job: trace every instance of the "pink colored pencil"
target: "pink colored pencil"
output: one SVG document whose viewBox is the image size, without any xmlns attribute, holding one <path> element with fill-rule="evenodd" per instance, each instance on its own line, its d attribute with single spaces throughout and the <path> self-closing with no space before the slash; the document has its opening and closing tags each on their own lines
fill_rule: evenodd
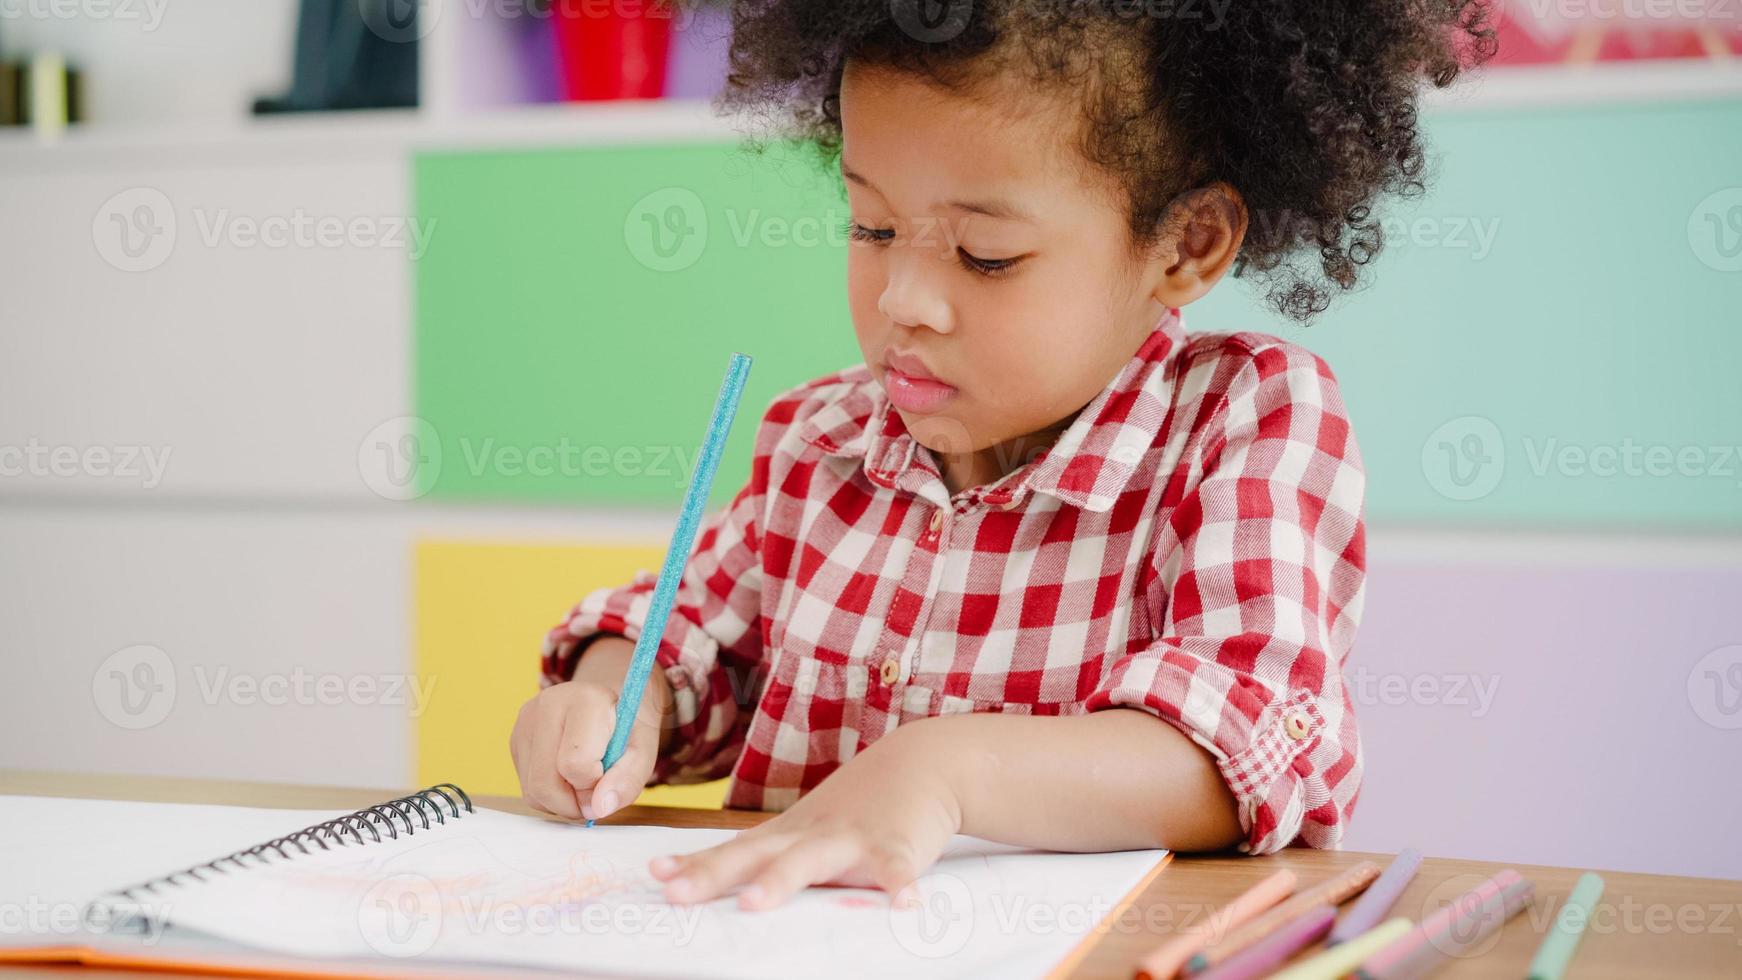
<svg viewBox="0 0 1742 980">
<path fill-rule="evenodd" d="M 1436 951 L 1437 947 L 1454 947 L 1460 943 L 1459 934 L 1484 918 L 1498 918 L 1497 913 L 1505 907 L 1505 890 L 1523 881 L 1515 871 L 1508 869 L 1498 873 L 1422 919 L 1418 925 L 1395 942 L 1376 953 L 1362 964 L 1360 973 L 1373 977 L 1392 977 L 1394 970 L 1424 954 L 1421 950 Z"/>
<path fill-rule="evenodd" d="M 1297 882 L 1294 872 L 1284 869 L 1270 875 L 1209 916 L 1207 920 L 1182 932 L 1143 959 L 1136 972 L 1137 980 L 1170 980 L 1188 960 L 1208 944 L 1249 921 L 1281 901 L 1293 892 Z"/>
<path fill-rule="evenodd" d="M 1198 975 L 1196 980 L 1253 980 L 1270 974 L 1300 950 L 1316 942 L 1328 933 L 1336 918 L 1335 907 L 1322 904 L 1292 920 L 1262 940 L 1232 956 L 1218 966 Z"/>
<path fill-rule="evenodd" d="M 1368 971 L 1371 960 L 1357 973 L 1364 980 L 1418 980 L 1429 975 L 1452 958 L 1464 955 L 1503 927 L 1507 921 L 1532 902 L 1535 888 L 1529 881 L 1518 879 L 1513 881 L 1498 895 L 1467 911 L 1440 936 L 1429 936 L 1427 942 L 1415 945 L 1411 951 L 1385 968 L 1383 974 Z"/>
<path fill-rule="evenodd" d="M 1221 940 L 1193 955 L 1184 967 L 1185 976 L 1194 976 L 1210 969 L 1273 932 L 1282 925 L 1316 906 L 1337 906 L 1366 889 L 1381 873 L 1379 866 L 1369 861 L 1363 861 L 1326 880 L 1297 893 L 1226 935 Z"/>
</svg>

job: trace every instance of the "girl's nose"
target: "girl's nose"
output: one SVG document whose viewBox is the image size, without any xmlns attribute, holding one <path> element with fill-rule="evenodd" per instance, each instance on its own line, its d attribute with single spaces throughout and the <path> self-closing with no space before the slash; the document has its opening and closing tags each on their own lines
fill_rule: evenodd
<svg viewBox="0 0 1742 980">
<path fill-rule="evenodd" d="M 947 271 L 929 252 L 910 248 L 905 254 L 891 254 L 886 265 L 888 278 L 878 301 L 878 310 L 892 322 L 911 329 L 926 329 L 940 333 L 949 333 L 953 329 L 949 309 L 938 280 Z"/>
</svg>

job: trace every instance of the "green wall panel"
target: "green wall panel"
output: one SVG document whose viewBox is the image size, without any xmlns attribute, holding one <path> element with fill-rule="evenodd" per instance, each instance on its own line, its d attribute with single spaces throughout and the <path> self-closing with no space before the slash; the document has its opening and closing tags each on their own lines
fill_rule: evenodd
<svg viewBox="0 0 1742 980">
<path fill-rule="evenodd" d="M 1311 328 L 1295 329 L 1261 306 L 1249 284 L 1233 282 L 1187 312 L 1189 329 L 1277 332 L 1321 352 L 1342 380 L 1370 476 L 1369 512 L 1375 519 L 1424 524 L 1686 527 L 1742 526 L 1742 273 L 1742 174 L 1742 101 L 1666 105 L 1451 111 L 1427 117 L 1434 162 L 1430 195 L 1397 208 L 1369 287 L 1340 301 Z M 730 350 L 757 357 L 746 415 L 780 389 L 857 360 L 844 295 L 844 244 L 822 232 L 846 216 L 836 189 L 791 155 L 760 161 L 726 145 L 423 154 L 415 162 L 418 215 L 437 229 L 417 272 L 416 379 L 418 411 L 442 437 L 444 460 L 434 493 L 445 498 L 675 503 L 686 471 L 611 463 L 542 477 L 489 463 L 480 446 L 579 446 L 693 452 Z M 749 422 L 740 420 L 715 498 L 741 483 L 747 466 Z M 653 246 L 649 222 L 662 228 L 669 256 Z"/>
<path fill-rule="evenodd" d="M 724 143 L 501 152 L 427 153 L 415 158 L 416 213 L 434 226 L 430 247 L 415 269 L 415 396 L 418 414 L 441 440 L 441 463 L 431 498 L 546 502 L 668 503 L 680 499 L 731 352 L 741 349 L 756 361 L 716 484 L 713 502 L 726 500 L 747 479 L 751 436 L 762 409 L 778 391 L 859 360 L 845 298 L 843 248 L 828 223 L 846 219 L 839 192 L 799 155 L 778 147 L 761 159 Z"/>
</svg>

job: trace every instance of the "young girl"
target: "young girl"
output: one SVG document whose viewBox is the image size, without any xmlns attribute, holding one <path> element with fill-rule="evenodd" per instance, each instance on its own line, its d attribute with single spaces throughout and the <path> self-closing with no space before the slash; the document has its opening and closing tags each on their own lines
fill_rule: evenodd
<svg viewBox="0 0 1742 980">
<path fill-rule="evenodd" d="M 865 363 L 798 387 L 775 399 L 756 430 L 751 480 L 700 532 L 626 755 L 601 776 L 618 688 L 646 613 L 653 577 L 586 596 L 546 641 L 542 691 L 520 711 L 511 747 L 527 801 L 566 818 L 606 816 L 648 784 L 732 777 L 727 805 L 782 812 L 718 848 L 653 862 L 670 900 L 691 903 L 735 891 L 744 908 L 770 908 L 811 883 L 867 884 L 897 892 L 930 867 L 953 832 L 1066 852 L 1151 847 L 1269 853 L 1291 843 L 1335 847 L 1355 804 L 1363 764 L 1351 702 L 1342 677 L 1363 599 L 1363 471 L 1331 371 L 1309 351 L 1259 333 L 1186 335 L 1180 313 L 1234 270 L 1256 277 L 1282 314 L 1308 321 L 1380 248 L 1375 201 L 1422 186 L 1416 97 L 1424 81 L 1443 87 L 1492 44 L 1479 7 L 1463 0 L 1228 0 L 1198 4 L 1016 0 L 921 4 L 914 0 L 754 0 L 736 6 L 725 108 L 771 116 L 839 168 L 851 213 L 848 300 Z"/>
</svg>

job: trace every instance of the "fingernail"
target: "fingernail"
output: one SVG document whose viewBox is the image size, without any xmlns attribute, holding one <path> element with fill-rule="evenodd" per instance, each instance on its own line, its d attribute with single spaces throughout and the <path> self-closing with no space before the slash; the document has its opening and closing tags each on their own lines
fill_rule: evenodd
<svg viewBox="0 0 1742 980">
<path fill-rule="evenodd" d="M 596 819 L 597 815 L 595 809 L 591 803 L 581 805 L 580 810 L 583 817 L 590 821 Z"/>
<path fill-rule="evenodd" d="M 756 908 L 761 906 L 767 896 L 765 891 L 760 885 L 751 885 L 740 894 L 740 906 L 746 908 Z"/>
<path fill-rule="evenodd" d="M 675 859 L 669 856 L 657 856 L 650 861 L 650 869 L 657 874 L 665 874 L 675 870 L 676 864 Z"/>
<path fill-rule="evenodd" d="M 609 789 L 593 797 L 594 806 L 598 816 L 604 816 L 609 814 L 617 808 L 617 798 L 615 793 Z"/>
</svg>

